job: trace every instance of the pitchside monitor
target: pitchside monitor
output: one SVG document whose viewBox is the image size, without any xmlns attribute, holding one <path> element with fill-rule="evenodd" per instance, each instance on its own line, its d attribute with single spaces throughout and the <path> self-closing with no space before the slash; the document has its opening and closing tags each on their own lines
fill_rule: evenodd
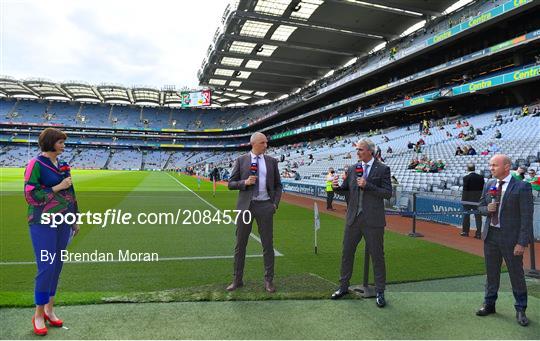
<svg viewBox="0 0 540 341">
<path fill-rule="evenodd" d="M 181 107 L 190 107 L 211 106 L 211 90 L 201 90 L 203 91 L 191 92 L 180 92 L 180 96 L 182 100 Z"/>
</svg>

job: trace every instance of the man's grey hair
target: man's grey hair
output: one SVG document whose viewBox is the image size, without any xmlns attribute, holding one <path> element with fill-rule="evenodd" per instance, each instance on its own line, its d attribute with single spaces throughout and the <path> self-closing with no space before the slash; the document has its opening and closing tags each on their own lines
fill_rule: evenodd
<svg viewBox="0 0 540 341">
<path fill-rule="evenodd" d="M 471 172 L 474 172 L 475 170 L 475 164 L 471 163 L 468 163 L 467 166 L 467 170 Z"/>
<path fill-rule="evenodd" d="M 262 136 L 263 137 L 267 137 L 262 133 L 260 132 L 256 132 L 252 134 L 250 138 L 250 144 L 253 144 L 257 138 Z"/>
<path fill-rule="evenodd" d="M 371 139 L 367 138 L 364 137 L 357 141 L 357 146 L 361 144 L 363 144 L 367 145 L 368 149 L 370 152 L 375 153 L 376 149 L 376 145 L 375 144 Z"/>
</svg>

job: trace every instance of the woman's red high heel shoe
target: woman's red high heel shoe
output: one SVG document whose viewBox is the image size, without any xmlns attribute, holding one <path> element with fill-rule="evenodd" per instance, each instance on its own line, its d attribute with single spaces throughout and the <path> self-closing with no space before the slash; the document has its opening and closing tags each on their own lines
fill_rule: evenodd
<svg viewBox="0 0 540 341">
<path fill-rule="evenodd" d="M 47 329 L 46 327 L 42 328 L 37 328 L 35 322 L 35 317 L 33 316 L 32 318 L 33 330 L 36 335 L 42 336 L 47 335 L 48 330 Z"/>
<path fill-rule="evenodd" d="M 49 316 L 45 313 L 44 312 L 44 317 L 45 321 L 47 321 L 51 326 L 56 327 L 62 327 L 63 325 L 63 321 L 59 319 L 55 321 L 51 320 Z"/>
</svg>

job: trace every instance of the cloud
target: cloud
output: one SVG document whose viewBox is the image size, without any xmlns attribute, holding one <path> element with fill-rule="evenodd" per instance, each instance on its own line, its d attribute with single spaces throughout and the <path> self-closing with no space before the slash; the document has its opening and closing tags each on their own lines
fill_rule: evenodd
<svg viewBox="0 0 540 341">
<path fill-rule="evenodd" d="M 122 0 L 111 1 L 99 0 L 90 1 L 74 0 L 9 0 L 0 2 L 2 26 L 2 43 L 0 73 L 21 79 L 41 77 L 57 81 L 79 80 L 94 84 L 115 83 L 127 86 L 148 85 L 160 88 L 164 85 L 188 86 L 193 87 L 199 84 L 196 75 L 215 31 L 221 23 L 221 17 L 228 1 L 222 0 L 181 0 L 128 1 Z"/>
</svg>

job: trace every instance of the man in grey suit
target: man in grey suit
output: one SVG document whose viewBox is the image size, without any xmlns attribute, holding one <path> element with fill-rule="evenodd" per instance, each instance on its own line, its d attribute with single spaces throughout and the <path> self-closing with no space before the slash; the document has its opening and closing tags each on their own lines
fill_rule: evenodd
<svg viewBox="0 0 540 341">
<path fill-rule="evenodd" d="M 484 240 L 484 250 L 487 278 L 484 303 L 476 314 L 480 317 L 495 313 L 495 305 L 498 295 L 502 259 L 506 262 L 515 300 L 516 318 L 518 323 L 523 326 L 527 326 L 529 322 L 525 314 L 527 303 L 527 290 L 523 267 L 523 253 L 531 240 L 533 227 L 533 209 L 532 189 L 529 183 L 517 180 L 510 175 L 511 161 L 507 155 L 497 154 L 490 159 L 490 169 L 494 179 L 489 181 L 485 184 L 479 206 L 479 211 L 487 217 L 482 232 L 482 240 Z"/>
<path fill-rule="evenodd" d="M 358 164 L 350 166 L 343 184 L 339 186 L 338 181 L 334 179 L 333 186 L 338 193 L 348 193 L 349 197 L 348 202 L 344 235 L 341 268 L 340 288 L 332 294 L 331 299 L 339 299 L 348 293 L 349 282 L 352 275 L 356 249 L 362 237 L 366 239 L 366 246 L 372 260 L 374 270 L 376 290 L 376 306 L 383 308 L 386 304 L 384 295 L 386 276 L 384 253 L 384 228 L 386 224 L 385 220 L 384 199 L 391 198 L 392 192 L 390 168 L 373 157 L 376 149 L 375 145 L 370 139 L 364 138 L 356 143 L 357 155 L 360 160 Z"/>
<path fill-rule="evenodd" d="M 237 209 L 243 211 L 248 210 L 256 221 L 263 249 L 263 255 L 265 271 L 265 291 L 272 293 L 276 291 L 273 283 L 274 271 L 273 224 L 273 216 L 278 208 L 282 192 L 282 187 L 277 160 L 264 154 L 267 149 L 267 137 L 258 131 L 251 136 L 250 143 L 252 147 L 250 153 L 240 156 L 235 162 L 228 185 L 229 190 L 239 190 Z M 247 223 L 243 221 L 241 216 L 237 221 L 235 254 L 234 255 L 234 276 L 233 281 L 227 288 L 228 292 L 243 286 L 243 274 L 247 244 L 252 228 L 252 220 Z"/>
</svg>

